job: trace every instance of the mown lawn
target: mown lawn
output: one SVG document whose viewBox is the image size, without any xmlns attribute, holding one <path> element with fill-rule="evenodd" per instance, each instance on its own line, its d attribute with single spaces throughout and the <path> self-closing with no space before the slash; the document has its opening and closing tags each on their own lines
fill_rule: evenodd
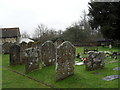
<svg viewBox="0 0 120 90">
<path fill-rule="evenodd" d="M 0 90 L 2 87 L 2 58 L 0 54 Z"/>
<path fill-rule="evenodd" d="M 111 75 L 118 75 L 119 72 L 111 69 L 118 67 L 118 63 L 120 64 L 120 62 L 115 63 L 108 63 L 108 62 L 113 60 L 110 58 L 106 58 L 106 64 L 104 69 L 92 71 L 85 71 L 85 65 L 75 66 L 75 70 L 74 75 L 71 76 L 63 80 L 56 82 L 55 81 L 55 65 L 47 67 L 41 68 L 40 66 L 40 69 L 34 72 L 27 74 L 26 75 L 30 76 L 38 80 L 42 81 L 46 83 L 54 86 L 58 88 L 118 88 L 118 80 L 120 80 L 120 79 L 118 79 L 110 81 L 106 81 L 102 80 L 103 77 Z M 5 88 L 51 88 L 47 86 L 46 86 L 35 81 L 29 79 L 13 72 L 10 71 L 6 68 L 10 68 L 14 70 L 25 74 L 24 65 L 19 65 L 14 67 L 10 67 L 9 64 L 9 55 L 1 55 L 2 59 L 0 61 L 2 60 L 2 67 L 3 65 L 2 72 L 2 87 Z M 113 47 L 115 48 L 110 49 L 106 47 L 107 48 L 98 47 L 98 50 L 101 51 L 105 51 L 105 50 L 113 52 L 114 51 L 118 51 L 119 48 Z M 81 56 L 86 56 L 83 53 L 83 47 L 77 47 L 76 49 L 76 53 L 80 52 L 83 55 Z M 94 72 L 97 72 L 101 74 L 96 75 L 92 73 Z M 76 60 L 78 60 L 77 58 Z M 119 60 L 118 58 L 117 60 Z"/>
</svg>

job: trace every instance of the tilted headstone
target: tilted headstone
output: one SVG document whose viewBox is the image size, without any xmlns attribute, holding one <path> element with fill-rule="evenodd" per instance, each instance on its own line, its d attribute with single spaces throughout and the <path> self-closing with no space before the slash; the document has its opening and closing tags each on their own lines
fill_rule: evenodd
<svg viewBox="0 0 120 90">
<path fill-rule="evenodd" d="M 20 55 L 20 46 L 16 45 L 14 45 L 10 47 L 10 65 L 12 66 L 21 64 Z"/>
<path fill-rule="evenodd" d="M 26 49 L 26 54 L 25 52 L 26 57 L 25 68 L 26 73 L 32 72 L 32 71 L 40 69 L 39 68 L 39 64 L 38 51 L 36 48 L 30 48 Z"/>
<path fill-rule="evenodd" d="M 105 62 L 104 61 L 105 57 L 105 53 L 103 52 L 99 52 L 89 51 L 87 54 L 87 61 L 85 62 L 86 68 L 86 70 L 90 71 L 93 70 L 100 69 L 104 68 Z"/>
<path fill-rule="evenodd" d="M 25 56 L 25 49 L 27 49 L 27 43 L 25 42 L 23 42 L 19 44 L 20 46 L 20 58 L 22 62 L 22 64 L 25 64 L 26 57 Z"/>
<path fill-rule="evenodd" d="M 41 49 L 41 58 L 43 66 L 49 66 L 54 64 L 56 60 L 56 48 L 53 42 L 51 41 L 46 41 L 46 42 L 42 44 Z"/>
<path fill-rule="evenodd" d="M 66 41 L 64 42 L 60 45 L 57 47 L 57 53 L 56 68 L 56 81 L 62 80 L 63 79 L 73 74 L 74 74 L 74 67 L 75 61 L 74 63 L 75 55 L 75 48 L 70 42 Z"/>
</svg>

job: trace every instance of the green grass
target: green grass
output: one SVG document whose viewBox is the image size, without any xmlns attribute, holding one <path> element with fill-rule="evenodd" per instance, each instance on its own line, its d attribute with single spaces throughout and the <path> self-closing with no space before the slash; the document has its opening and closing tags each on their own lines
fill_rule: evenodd
<svg viewBox="0 0 120 90">
<path fill-rule="evenodd" d="M 2 55 L 3 59 L 1 60 L 3 61 L 2 66 L 3 66 L 2 71 L 2 88 L 50 88 L 42 84 L 38 83 L 35 81 L 34 81 L 22 76 L 10 71 L 7 69 L 9 66 L 9 55 Z M 13 69 L 17 71 L 23 71 L 23 65 L 19 65 L 15 67 L 10 67 Z"/>
<path fill-rule="evenodd" d="M 97 70 L 93 71 L 85 71 L 85 66 L 83 65 L 79 66 L 75 66 L 75 70 L 74 75 L 71 76 L 63 80 L 56 82 L 55 81 L 55 75 L 56 77 L 55 70 L 55 65 L 54 65 L 47 67 L 41 68 L 38 70 L 34 72 L 32 72 L 28 74 L 25 75 L 27 75 L 44 82 L 48 84 L 52 85 L 58 88 L 118 88 L 118 81 L 119 79 L 114 80 L 110 81 L 106 81 L 102 80 L 102 78 L 109 75 L 113 75 L 118 74 L 118 71 L 111 70 L 114 69 L 112 68 L 118 67 L 118 63 L 108 63 L 108 62 L 113 60 L 110 58 L 106 58 L 106 64 L 104 69 Z M 25 73 L 25 70 L 24 65 L 20 65 L 12 67 L 9 66 L 9 55 L 3 55 L 2 58 L 3 56 L 2 63 L 3 61 L 2 66 L 4 67 L 2 71 L 3 71 L 3 75 L 2 80 L 3 80 L 2 82 L 3 88 L 48 88 L 48 87 L 42 84 L 38 83 L 34 81 L 19 75 L 6 69 L 5 68 L 9 68 L 8 67 L 16 71 L 23 73 Z M 118 48 L 114 47 L 115 48 L 110 49 L 106 47 L 107 48 L 98 47 L 98 50 L 101 51 L 105 51 L 105 50 L 113 52 L 114 51 L 118 51 Z M 77 47 L 76 49 L 76 53 L 80 52 L 83 55 L 81 56 L 86 56 L 83 53 L 83 47 Z M 94 75 L 93 72 L 98 72 L 101 74 L 97 75 Z M 78 60 L 77 58 L 76 60 Z"/>
<path fill-rule="evenodd" d="M 0 54 L 0 90 L 2 87 L 2 56 Z"/>
</svg>

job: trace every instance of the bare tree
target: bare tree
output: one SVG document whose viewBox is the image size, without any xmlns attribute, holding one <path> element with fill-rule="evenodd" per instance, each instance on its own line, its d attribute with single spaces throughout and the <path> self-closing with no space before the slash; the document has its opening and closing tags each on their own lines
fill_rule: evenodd
<svg viewBox="0 0 120 90">
<path fill-rule="evenodd" d="M 21 35 L 22 38 L 30 38 L 29 34 L 27 32 L 23 32 Z"/>
<path fill-rule="evenodd" d="M 57 32 L 52 28 L 53 29 L 48 29 L 47 26 L 43 25 L 45 24 L 40 24 L 40 26 L 39 24 L 35 30 L 33 38 L 35 38 L 39 41 L 42 42 L 46 42 L 44 41 L 50 40 L 55 37 L 57 36 Z"/>
<path fill-rule="evenodd" d="M 36 38 L 40 38 L 43 34 L 47 32 L 48 30 L 47 26 L 43 25 L 45 24 L 40 24 L 40 26 L 39 24 L 35 30 L 34 35 L 33 37 Z"/>
</svg>

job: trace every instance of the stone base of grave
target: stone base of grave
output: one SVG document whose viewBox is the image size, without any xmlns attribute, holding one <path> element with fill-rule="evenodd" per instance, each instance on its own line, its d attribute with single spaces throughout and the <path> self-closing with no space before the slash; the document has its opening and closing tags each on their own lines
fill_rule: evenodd
<svg viewBox="0 0 120 90">
<path fill-rule="evenodd" d="M 56 77 L 56 81 L 64 80 L 64 79 L 73 75 L 75 74 L 73 73 L 69 74 L 71 75 L 66 75 L 63 77 L 64 76 L 58 77 Z"/>
</svg>

